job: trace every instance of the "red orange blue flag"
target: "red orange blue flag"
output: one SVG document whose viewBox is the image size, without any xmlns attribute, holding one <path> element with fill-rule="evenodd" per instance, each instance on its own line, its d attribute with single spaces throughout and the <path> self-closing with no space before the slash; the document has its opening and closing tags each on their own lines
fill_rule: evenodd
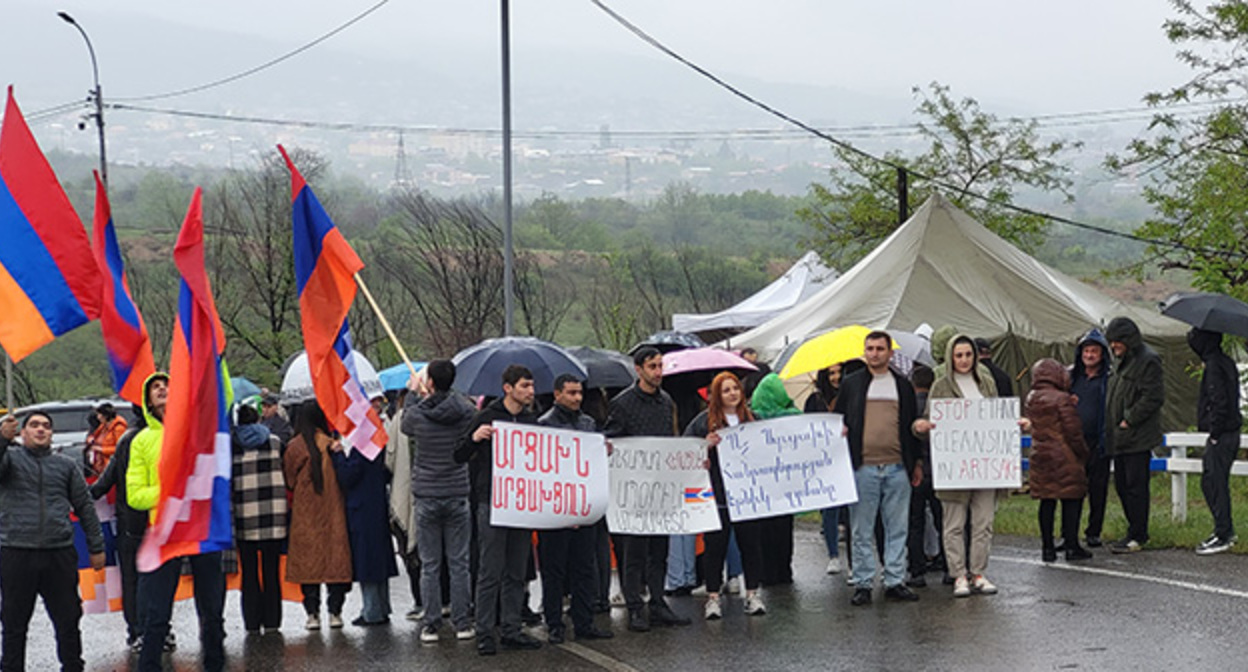
<svg viewBox="0 0 1248 672">
<path fill-rule="evenodd" d="M 171 350 L 168 399 L 164 417 L 159 473 L 160 493 L 155 518 L 138 551 L 138 570 L 151 572 L 170 559 L 231 548 L 230 484 L 231 466 L 228 409 L 232 394 L 224 361 L 225 336 L 220 324 L 204 262 L 202 190 L 196 189 L 174 249 L 174 262 L 181 275 L 180 292 Z"/>
<path fill-rule="evenodd" d="M 295 272 L 300 304 L 302 329 L 315 396 L 327 419 L 352 447 L 371 460 L 383 451 L 388 440 L 381 419 L 370 403 L 355 366 L 347 317 L 357 291 L 355 276 L 364 265 L 329 217 L 283 148 L 279 145 L 279 150 L 289 166 L 292 178 L 293 239 Z"/>
<path fill-rule="evenodd" d="M 63 334 L 100 316 L 101 280 L 85 229 L 27 125 L 9 86 L 3 124 L 0 128 L 0 241 L 0 312 L 0 344 L 14 361 L 18 361 Z"/>
<path fill-rule="evenodd" d="M 128 287 L 123 260 L 114 227 L 106 191 L 97 172 L 95 176 L 96 197 L 93 227 L 93 249 L 97 265 L 102 276 L 102 298 L 100 316 L 103 339 L 107 350 L 114 389 L 119 396 L 135 404 L 142 404 L 142 383 L 155 369 L 149 334 Z"/>
</svg>

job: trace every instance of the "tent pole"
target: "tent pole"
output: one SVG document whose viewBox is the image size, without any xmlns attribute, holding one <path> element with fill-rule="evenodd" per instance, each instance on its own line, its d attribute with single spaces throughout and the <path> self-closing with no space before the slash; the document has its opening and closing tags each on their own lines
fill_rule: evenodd
<svg viewBox="0 0 1248 672">
<path fill-rule="evenodd" d="M 909 216 L 908 207 L 908 173 L 905 168 L 900 166 L 896 168 L 897 174 L 898 221 L 899 226 L 905 223 Z"/>
</svg>

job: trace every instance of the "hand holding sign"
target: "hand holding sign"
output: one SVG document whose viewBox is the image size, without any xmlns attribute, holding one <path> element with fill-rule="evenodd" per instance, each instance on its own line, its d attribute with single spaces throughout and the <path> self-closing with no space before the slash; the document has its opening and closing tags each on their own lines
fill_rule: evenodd
<svg viewBox="0 0 1248 672">
<path fill-rule="evenodd" d="M 933 464 L 933 485 L 936 490 L 965 489 L 1014 488 L 1021 486 L 1021 430 L 1031 424 L 1019 415 L 1019 398 L 965 399 L 955 398 L 930 400 L 931 455 Z M 915 422 L 916 433 L 922 429 L 920 420 Z"/>
</svg>

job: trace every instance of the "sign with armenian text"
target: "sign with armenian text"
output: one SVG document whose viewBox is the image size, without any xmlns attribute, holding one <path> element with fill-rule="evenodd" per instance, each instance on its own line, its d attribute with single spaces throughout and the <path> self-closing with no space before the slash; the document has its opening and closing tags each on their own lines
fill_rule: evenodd
<svg viewBox="0 0 1248 672">
<path fill-rule="evenodd" d="M 608 527 L 612 534 L 649 535 L 693 534 L 719 530 L 720 524 L 709 474 L 706 467 L 706 451 L 702 438 L 634 437 L 612 440 L 613 451 L 610 457 L 610 504 L 607 515 Z"/>
<path fill-rule="evenodd" d="M 515 423 L 495 422 L 493 438 L 493 470 L 491 524 L 496 526 L 529 529 L 556 529 L 593 524 L 604 516 L 608 498 L 608 473 L 606 443 L 602 434 Z"/>
</svg>

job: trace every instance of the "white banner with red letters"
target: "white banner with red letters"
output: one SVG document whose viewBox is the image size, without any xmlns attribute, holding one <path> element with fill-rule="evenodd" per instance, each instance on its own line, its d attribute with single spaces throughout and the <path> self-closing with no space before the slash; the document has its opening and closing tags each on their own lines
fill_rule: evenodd
<svg viewBox="0 0 1248 672">
<path fill-rule="evenodd" d="M 593 524 L 604 516 L 608 499 L 608 469 L 605 439 L 601 434 L 515 423 L 495 422 L 493 440 L 493 471 L 491 525 L 527 529 L 556 529 Z"/>
<path fill-rule="evenodd" d="M 1017 488 L 1021 486 L 1021 430 L 1019 426 L 1019 397 L 1003 398 L 965 399 L 958 398 L 931 399 L 929 418 L 933 425 L 930 438 L 934 490 L 964 489 Z"/>
<path fill-rule="evenodd" d="M 706 466 L 706 451 L 702 438 L 634 437 L 612 440 L 613 451 L 610 457 L 610 507 L 607 515 L 608 527 L 612 534 L 645 535 L 695 534 L 721 529 L 709 475 Z"/>
</svg>

